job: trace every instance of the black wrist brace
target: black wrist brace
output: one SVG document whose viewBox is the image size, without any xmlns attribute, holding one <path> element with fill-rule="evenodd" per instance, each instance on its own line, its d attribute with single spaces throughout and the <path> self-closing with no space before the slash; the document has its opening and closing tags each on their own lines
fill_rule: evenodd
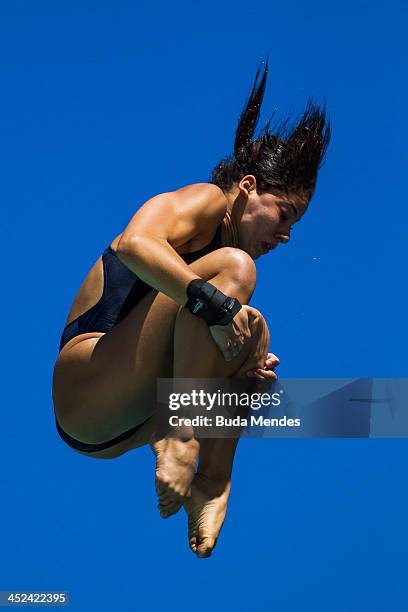
<svg viewBox="0 0 408 612">
<path fill-rule="evenodd" d="M 228 297 L 211 284 L 201 279 L 195 279 L 187 286 L 187 292 L 188 300 L 185 306 L 192 314 L 205 320 L 209 326 L 214 325 L 227 325 L 242 308 L 240 302 L 235 298 Z"/>
</svg>

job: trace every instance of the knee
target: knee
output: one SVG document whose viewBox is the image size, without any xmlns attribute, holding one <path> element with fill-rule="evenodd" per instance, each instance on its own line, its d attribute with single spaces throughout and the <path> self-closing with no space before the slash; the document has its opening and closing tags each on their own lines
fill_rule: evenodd
<svg viewBox="0 0 408 612">
<path fill-rule="evenodd" d="M 237 285 L 237 287 L 243 290 L 247 290 L 251 296 L 256 286 L 256 269 L 255 264 L 251 257 L 244 251 L 240 249 L 231 247 L 225 247 L 221 249 L 223 266 L 222 272 L 227 272 L 230 281 Z"/>
</svg>

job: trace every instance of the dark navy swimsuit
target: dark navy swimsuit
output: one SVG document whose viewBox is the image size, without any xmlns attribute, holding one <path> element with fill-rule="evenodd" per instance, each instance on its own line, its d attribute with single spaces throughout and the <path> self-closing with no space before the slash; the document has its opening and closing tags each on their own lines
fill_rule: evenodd
<svg viewBox="0 0 408 612">
<path fill-rule="evenodd" d="M 84 313 L 72 321 L 64 328 L 59 347 L 60 352 L 68 341 L 81 334 L 94 331 L 101 332 L 108 332 L 128 315 L 135 305 L 141 301 L 153 288 L 145 283 L 139 278 L 124 264 L 120 260 L 110 246 L 105 249 L 102 256 L 104 279 L 104 286 L 102 295 L 99 301 Z M 128 438 L 140 428 L 146 421 L 123 433 L 111 440 L 100 444 L 90 444 L 81 442 L 64 432 L 56 419 L 57 431 L 63 440 L 72 447 L 78 450 L 86 452 L 97 452 L 108 448 Z M 221 247 L 221 225 L 219 225 L 211 242 L 201 250 L 179 256 L 188 264 Z"/>
</svg>

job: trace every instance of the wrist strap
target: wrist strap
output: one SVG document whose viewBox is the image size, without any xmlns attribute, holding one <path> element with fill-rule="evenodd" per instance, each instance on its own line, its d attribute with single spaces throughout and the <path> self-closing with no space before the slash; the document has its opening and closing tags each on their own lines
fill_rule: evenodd
<svg viewBox="0 0 408 612">
<path fill-rule="evenodd" d="M 201 318 L 206 321 L 209 326 L 214 325 L 226 325 L 232 320 L 242 307 L 239 301 L 235 298 L 228 297 L 210 283 L 200 279 L 194 279 L 187 287 L 187 291 L 188 300 L 185 306 L 192 314 Z"/>
</svg>

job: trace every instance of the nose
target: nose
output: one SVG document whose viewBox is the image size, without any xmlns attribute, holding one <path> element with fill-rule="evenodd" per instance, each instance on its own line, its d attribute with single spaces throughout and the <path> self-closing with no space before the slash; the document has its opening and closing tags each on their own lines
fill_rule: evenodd
<svg viewBox="0 0 408 612">
<path fill-rule="evenodd" d="M 281 233 L 274 236 L 280 242 L 284 244 L 288 243 L 290 239 L 290 234 L 288 233 Z"/>
</svg>

